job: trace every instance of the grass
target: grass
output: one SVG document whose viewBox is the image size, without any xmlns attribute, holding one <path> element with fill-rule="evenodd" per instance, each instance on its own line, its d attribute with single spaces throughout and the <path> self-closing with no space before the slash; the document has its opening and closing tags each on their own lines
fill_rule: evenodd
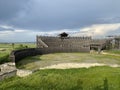
<svg viewBox="0 0 120 90">
<path fill-rule="evenodd" d="M 54 54 L 38 55 L 39 56 L 28 57 L 18 62 L 17 65 L 18 68 L 26 69 L 30 69 L 30 70 L 38 68 L 47 66 L 60 63 L 72 63 L 70 62 L 75 63 L 100 63 L 104 64 L 102 63 L 107 64 L 120 64 L 120 56 L 105 55 L 101 54 L 97 54 L 93 53 L 95 54 L 85 53 L 54 53 Z"/>
<path fill-rule="evenodd" d="M 120 90 L 120 68 L 115 68 L 107 67 L 103 66 L 105 67 L 92 67 L 88 69 L 83 68 L 79 69 L 68 69 L 64 70 L 56 69 L 48 70 L 50 69 L 42 70 L 41 70 L 27 77 L 22 78 L 16 77 L 10 78 L 5 80 L 1 82 L 0 83 L 0 90 L 105 90 L 104 87 L 104 80 L 106 77 L 108 82 L 105 84 L 107 85 L 109 90 Z"/>
<path fill-rule="evenodd" d="M 26 45 L 28 48 L 35 48 L 35 44 L 33 43 L 16 43 L 15 42 L 14 47 L 13 49 L 12 43 L 0 43 L 0 64 L 11 61 L 9 59 L 9 54 L 10 54 L 12 50 L 21 49 L 21 44 L 23 47 L 23 49 Z"/>
<path fill-rule="evenodd" d="M 4 63 L 5 62 L 9 62 L 10 61 L 9 58 L 9 54 L 1 54 L 0 57 L 0 64 Z"/>
<path fill-rule="evenodd" d="M 113 54 L 120 54 L 120 50 L 108 50 L 106 51 L 105 49 L 105 52 Z"/>
<path fill-rule="evenodd" d="M 35 48 L 36 47 L 35 43 L 14 43 L 14 47 L 13 48 L 12 43 L 0 43 L 0 52 L 5 51 L 12 52 L 10 51 L 15 50 L 21 48 L 21 45 L 23 47 L 27 46 L 29 48 Z"/>
<path fill-rule="evenodd" d="M 9 59 L 9 55 L 11 50 L 8 46 L 7 44 L 7 46 L 3 44 L 1 45 L 0 46 L 0 64 L 11 61 Z"/>
</svg>

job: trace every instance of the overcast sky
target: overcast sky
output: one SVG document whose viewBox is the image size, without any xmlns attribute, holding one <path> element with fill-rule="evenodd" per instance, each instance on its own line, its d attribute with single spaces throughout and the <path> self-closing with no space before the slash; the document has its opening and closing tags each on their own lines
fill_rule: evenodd
<svg viewBox="0 0 120 90">
<path fill-rule="evenodd" d="M 18 42 L 31 41 L 35 41 L 36 37 L 36 35 L 57 35 L 57 34 L 65 31 L 66 32 L 70 33 L 71 35 L 78 36 L 92 35 L 93 36 L 102 37 L 108 35 L 120 35 L 120 0 L 0 0 L 0 42 Z"/>
</svg>

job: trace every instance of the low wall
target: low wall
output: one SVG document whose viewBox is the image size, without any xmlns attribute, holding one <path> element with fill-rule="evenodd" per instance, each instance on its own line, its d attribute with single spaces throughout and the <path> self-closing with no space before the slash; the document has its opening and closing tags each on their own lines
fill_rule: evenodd
<svg viewBox="0 0 120 90">
<path fill-rule="evenodd" d="M 45 54 L 54 53 L 67 52 L 89 52 L 90 50 L 90 48 L 86 47 L 88 48 L 76 48 L 72 49 L 71 47 L 71 49 L 62 47 L 60 48 L 56 48 L 58 47 L 54 48 L 32 48 L 24 49 L 20 50 L 12 51 L 10 55 L 10 60 L 11 58 L 12 62 L 16 62 L 15 63 L 28 56 L 32 56 Z"/>
<path fill-rule="evenodd" d="M 0 67 L 0 81 L 4 79 L 5 78 L 11 77 L 16 75 L 17 70 L 15 66 L 15 63 L 12 63 L 8 62 L 10 63 L 1 64 Z"/>
<path fill-rule="evenodd" d="M 0 81 L 6 78 L 11 77 L 16 75 L 17 70 L 12 70 L 8 71 L 3 73 L 4 72 L 0 72 Z"/>
<path fill-rule="evenodd" d="M 10 55 L 10 60 L 11 58 L 12 62 L 17 62 L 22 59 L 28 56 L 34 56 L 42 53 L 39 51 L 38 53 L 38 50 L 37 52 L 35 48 L 31 48 L 29 49 L 25 49 L 12 51 Z"/>
</svg>

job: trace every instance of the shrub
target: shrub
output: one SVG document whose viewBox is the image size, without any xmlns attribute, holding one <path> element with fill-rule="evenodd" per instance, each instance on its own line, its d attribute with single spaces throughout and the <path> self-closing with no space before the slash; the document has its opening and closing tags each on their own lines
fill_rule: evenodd
<svg viewBox="0 0 120 90">
<path fill-rule="evenodd" d="M 29 47 L 26 45 L 20 44 L 19 46 L 14 49 L 18 50 L 21 49 L 25 49 Z"/>
</svg>

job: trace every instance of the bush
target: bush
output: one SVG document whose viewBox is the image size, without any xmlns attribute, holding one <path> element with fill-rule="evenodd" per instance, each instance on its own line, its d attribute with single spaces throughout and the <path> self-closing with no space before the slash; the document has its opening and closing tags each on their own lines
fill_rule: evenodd
<svg viewBox="0 0 120 90">
<path fill-rule="evenodd" d="M 25 49 L 29 47 L 26 45 L 20 44 L 19 46 L 15 48 L 16 50 Z"/>
</svg>

